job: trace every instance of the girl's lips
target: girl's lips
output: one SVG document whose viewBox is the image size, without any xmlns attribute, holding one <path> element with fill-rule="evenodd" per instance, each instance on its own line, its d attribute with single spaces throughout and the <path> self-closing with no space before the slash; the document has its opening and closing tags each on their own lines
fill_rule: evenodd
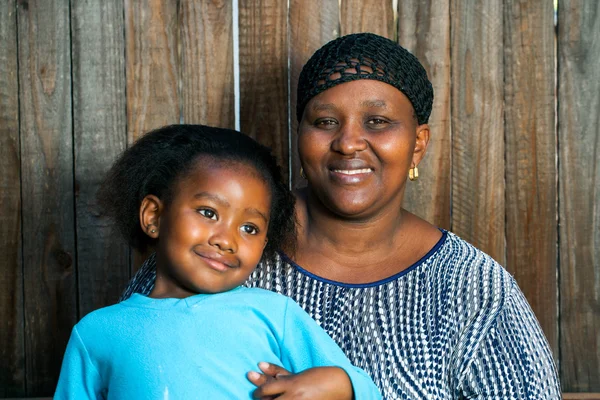
<svg viewBox="0 0 600 400">
<path fill-rule="evenodd" d="M 211 256 L 198 253 L 196 253 L 197 255 L 201 257 L 204 262 L 211 268 L 217 271 L 221 272 L 225 272 L 229 270 L 230 269 L 234 268 L 233 266 L 223 262 L 216 259 L 216 257 L 211 257 Z"/>
</svg>

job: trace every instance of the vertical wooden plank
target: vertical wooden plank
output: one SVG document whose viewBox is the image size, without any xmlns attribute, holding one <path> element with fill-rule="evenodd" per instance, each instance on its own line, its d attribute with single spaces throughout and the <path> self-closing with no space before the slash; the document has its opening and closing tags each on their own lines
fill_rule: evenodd
<svg viewBox="0 0 600 400">
<path fill-rule="evenodd" d="M 564 390 L 573 392 L 600 391 L 600 178 L 600 46 L 600 1 L 563 0 L 559 2 L 558 23 L 558 83 L 559 215 L 560 290 L 560 317 L 561 379 Z"/>
<path fill-rule="evenodd" d="M 501 0 L 478 2 L 456 0 L 451 3 L 451 63 L 452 73 L 451 106 L 453 143 L 452 162 L 452 229 L 456 233 L 505 265 L 504 133 L 503 88 L 503 12 Z"/>
<path fill-rule="evenodd" d="M 340 8 L 341 20 L 341 35 L 358 32 L 371 32 L 395 40 L 395 34 L 393 0 L 341 0 Z"/>
<path fill-rule="evenodd" d="M 288 34 L 288 11 L 286 2 L 277 0 L 263 0 L 259 1 L 239 1 L 240 112 L 240 121 L 241 131 L 251 136 L 272 149 L 280 164 L 286 177 L 289 164 L 288 95 Z"/>
<path fill-rule="evenodd" d="M 187 0 L 181 0 L 179 4 L 181 51 L 181 89 L 183 120 L 187 123 L 198 123 L 230 128 L 235 127 L 234 100 L 232 16 L 232 0 L 213 0 L 209 1 Z"/>
<path fill-rule="evenodd" d="M 290 96 L 291 146 L 292 151 L 291 160 L 291 175 L 292 187 L 304 186 L 307 182 L 299 176 L 300 164 L 297 148 L 297 135 L 298 123 L 296 115 L 297 93 L 298 79 L 303 66 L 313 53 L 323 45 L 339 36 L 339 0 L 290 0 L 290 49 L 289 53 L 290 63 Z"/>
<path fill-rule="evenodd" d="M 16 2 L 11 0 L 0 3 L 0 172 L 0 245 L 0 254 L 2 254 L 2 271 L 0 278 L 0 351 L 0 398 L 15 396 L 25 396 L 24 343 L 23 326 L 23 279 L 21 245 L 21 199 L 18 91 Z"/>
<path fill-rule="evenodd" d="M 137 1 L 133 0 L 125 0 L 126 36 L 127 109 L 128 141 L 131 143 L 148 131 L 164 125 L 180 122 L 180 104 L 178 92 L 179 69 L 177 43 L 178 22 L 176 1 L 148 0 Z"/>
<path fill-rule="evenodd" d="M 450 11 L 449 2 L 442 0 L 412 0 L 399 2 L 398 13 L 398 23 L 399 43 L 413 53 L 425 67 L 434 89 L 434 100 L 433 109 L 429 122 L 431 136 L 426 155 L 419 167 L 419 180 L 407 183 L 404 205 L 409 211 L 442 228 L 450 229 L 451 190 L 451 156 L 450 101 Z"/>
<path fill-rule="evenodd" d="M 555 89 L 555 56 L 554 13 L 552 1 L 531 2 L 524 0 L 505 0 L 504 31 L 506 174 L 506 214 L 507 268 L 514 276 L 526 296 L 542 327 L 554 353 L 558 358 L 558 309 L 556 203 L 556 178 Z"/>
<path fill-rule="evenodd" d="M 118 154 L 125 149 L 127 138 L 126 117 L 123 0 L 109 0 L 101 2 L 90 0 L 80 0 L 73 3 L 71 12 L 73 83 L 73 103 L 75 158 L 78 286 L 80 318 L 93 310 L 116 302 L 129 277 L 129 250 L 124 240 L 118 235 L 115 226 L 102 217 L 95 200 L 95 195 L 102 178 Z"/>
<path fill-rule="evenodd" d="M 69 9 L 69 0 L 48 0 L 37 2 L 20 2 L 18 14 L 19 66 L 21 133 L 24 287 L 26 371 L 27 392 L 29 396 L 47 395 L 54 390 L 65 346 L 77 317 L 74 230 L 73 167 Z"/>
<path fill-rule="evenodd" d="M 147 0 L 125 0 L 125 21 L 127 101 L 127 118 L 128 144 L 132 143 L 146 132 L 159 127 L 180 122 L 179 75 L 177 1 Z M 148 255 L 132 252 L 132 272 L 136 270 Z"/>
</svg>

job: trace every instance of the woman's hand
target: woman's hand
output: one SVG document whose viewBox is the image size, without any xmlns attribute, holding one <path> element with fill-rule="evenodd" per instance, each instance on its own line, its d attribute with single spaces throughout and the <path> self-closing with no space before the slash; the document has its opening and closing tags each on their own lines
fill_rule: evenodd
<svg viewBox="0 0 600 400">
<path fill-rule="evenodd" d="M 352 384 L 347 374 L 343 369 L 336 367 L 318 367 L 309 369 L 297 374 L 292 374 L 283 368 L 276 365 L 262 362 L 258 365 L 263 374 L 253 371 L 248 373 L 248 379 L 259 388 L 254 391 L 254 397 L 263 400 L 279 399 L 283 400 L 292 399 L 317 399 L 350 400 L 354 399 Z"/>
</svg>

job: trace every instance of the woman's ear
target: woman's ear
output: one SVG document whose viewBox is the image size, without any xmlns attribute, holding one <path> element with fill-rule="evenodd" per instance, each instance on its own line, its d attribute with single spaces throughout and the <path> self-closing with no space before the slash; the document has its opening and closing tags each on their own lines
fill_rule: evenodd
<svg viewBox="0 0 600 400">
<path fill-rule="evenodd" d="M 141 228 L 148 236 L 154 239 L 158 239 L 159 235 L 160 220 L 160 216 L 163 210 L 163 203 L 156 195 L 147 195 L 142 201 L 140 208 L 140 216 L 139 214 Z"/>
<path fill-rule="evenodd" d="M 415 148 L 413 153 L 412 164 L 413 167 L 417 166 L 423 158 L 426 152 L 428 145 L 430 137 L 430 130 L 428 124 L 423 124 L 416 127 L 416 137 Z"/>
</svg>

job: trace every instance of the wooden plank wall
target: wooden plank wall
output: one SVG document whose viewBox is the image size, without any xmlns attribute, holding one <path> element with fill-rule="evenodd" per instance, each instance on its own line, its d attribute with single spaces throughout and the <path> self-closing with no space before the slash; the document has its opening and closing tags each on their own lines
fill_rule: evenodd
<svg viewBox="0 0 600 400">
<path fill-rule="evenodd" d="M 559 2 L 558 45 L 558 112 L 559 218 L 560 330 L 561 376 L 565 388 L 576 392 L 600 391 L 600 111 L 600 24 L 600 1 L 567 0 Z"/>
<path fill-rule="evenodd" d="M 434 110 L 430 122 L 432 139 L 417 182 L 409 182 L 406 194 L 407 208 L 443 228 L 450 229 L 496 258 L 515 276 L 540 321 L 559 364 L 563 388 L 568 399 L 600 399 L 600 75 L 600 2 L 593 0 L 558 0 L 557 28 L 553 1 L 497 0 L 478 2 L 467 0 L 259 0 L 105 0 L 49 0 L 45 1 L 9 0 L 0 2 L 0 245 L 2 271 L 0 279 L 0 398 L 47 396 L 53 392 L 64 348 L 73 324 L 90 311 L 116 301 L 122 289 L 145 255 L 133 254 L 114 233 L 114 227 L 99 214 L 93 197 L 103 174 L 121 151 L 150 129 L 179 121 L 239 128 L 274 149 L 293 186 L 303 185 L 296 148 L 295 90 L 302 65 L 317 48 L 341 34 L 368 30 L 399 41 L 422 61 L 435 88 Z"/>
</svg>

